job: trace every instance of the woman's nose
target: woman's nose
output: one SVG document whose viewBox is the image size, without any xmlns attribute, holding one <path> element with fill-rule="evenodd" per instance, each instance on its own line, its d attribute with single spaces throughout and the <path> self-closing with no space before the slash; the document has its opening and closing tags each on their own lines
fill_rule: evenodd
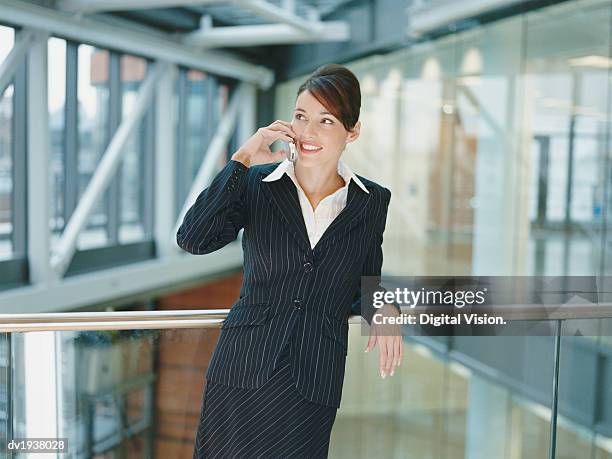
<svg viewBox="0 0 612 459">
<path fill-rule="evenodd" d="M 307 121 L 309 122 L 306 122 L 302 130 L 302 137 L 304 138 L 308 138 L 308 136 L 312 133 L 316 132 L 316 125 L 311 121 Z"/>
</svg>

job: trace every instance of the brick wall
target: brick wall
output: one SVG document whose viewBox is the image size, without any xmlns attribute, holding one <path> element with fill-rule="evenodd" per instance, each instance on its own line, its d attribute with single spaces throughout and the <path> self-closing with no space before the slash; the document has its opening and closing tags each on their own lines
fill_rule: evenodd
<svg viewBox="0 0 612 459">
<path fill-rule="evenodd" d="M 197 425 L 199 418 L 203 390 L 205 382 L 204 375 L 219 333 L 218 328 L 206 329 L 177 329 L 164 331 L 160 336 L 158 378 L 156 385 L 155 406 L 156 425 L 155 440 L 155 458 L 191 458 Z M 242 271 L 233 275 L 193 288 L 159 298 L 158 303 L 161 310 L 183 309 L 208 309 L 229 308 L 238 297 L 242 280 Z"/>
</svg>

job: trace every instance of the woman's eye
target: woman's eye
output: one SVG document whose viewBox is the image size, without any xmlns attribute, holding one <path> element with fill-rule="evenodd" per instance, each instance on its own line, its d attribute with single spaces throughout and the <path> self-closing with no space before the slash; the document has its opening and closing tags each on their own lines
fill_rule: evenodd
<svg viewBox="0 0 612 459">
<path fill-rule="evenodd" d="M 323 118 L 322 121 L 328 121 L 328 123 L 322 123 L 325 124 L 334 124 L 332 119 L 327 118 Z M 301 120 L 303 116 L 303 115 L 298 113 L 294 115 L 294 118 L 298 120 Z"/>
</svg>

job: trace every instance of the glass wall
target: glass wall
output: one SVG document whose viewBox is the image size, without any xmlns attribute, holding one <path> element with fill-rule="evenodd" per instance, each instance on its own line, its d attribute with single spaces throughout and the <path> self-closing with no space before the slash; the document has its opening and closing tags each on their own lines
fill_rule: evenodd
<svg viewBox="0 0 612 459">
<path fill-rule="evenodd" d="M 7 432 L 9 438 L 68 438 L 68 456 L 76 458 L 107 457 L 130 457 L 149 458 L 154 456 L 154 426 L 155 382 L 154 355 L 160 332 L 152 330 L 111 330 L 113 331 L 48 332 L 0 334 L 0 445 Z M 3 408 L 8 409 L 9 403 L 12 408 L 11 425 L 2 418 Z M 10 348 L 14 357 L 12 366 L 3 365 L 3 358 L 7 361 Z M 11 371 L 14 376 L 13 384 L 9 386 L 7 376 Z"/>
<path fill-rule="evenodd" d="M 612 166 L 610 144 L 610 84 L 611 80 L 610 29 L 611 12 L 609 2 L 585 1 L 570 3 L 527 16 L 525 104 L 532 119 L 532 162 L 537 170 L 538 184 L 530 189 L 533 205 L 528 257 L 531 272 L 554 275 L 584 275 L 609 276 L 612 272 Z M 612 319 L 598 321 L 599 336 L 563 336 L 561 350 L 560 411 L 558 443 L 570 456 L 612 458 L 612 401 L 610 394 L 612 347 Z M 580 335 L 580 323 L 571 334 Z"/>
<path fill-rule="evenodd" d="M 612 271 L 612 247 L 610 228 L 609 77 L 609 3 L 601 0 L 570 1 L 505 19 L 388 54 L 371 56 L 348 64 L 361 81 L 362 97 L 360 138 L 348 146 L 342 158 L 358 172 L 389 187 L 393 193 L 385 241 L 385 271 L 391 274 L 556 275 L 604 275 Z M 306 76 L 278 85 L 276 110 L 279 118 L 291 120 L 297 88 Z"/>
<path fill-rule="evenodd" d="M 200 414 L 206 372 L 219 332 L 218 327 L 195 327 L 152 330 L 119 330 L 43 331 L 23 333 L 0 334 L 0 448 L 4 438 L 20 438 L 59 437 L 68 439 L 67 457 L 78 459 L 101 458 L 176 458 L 191 457 Z M 126 310 L 142 310 L 145 304 L 133 303 Z M 11 410 L 11 424 L 5 415 L 9 406 Z"/>
<path fill-rule="evenodd" d="M 393 194 L 384 237 L 384 273 L 391 275 L 559 276 L 608 276 L 612 271 L 612 167 L 610 143 L 611 3 L 600 0 L 566 1 L 387 54 L 371 56 L 348 64 L 362 83 L 361 137 L 347 147 L 342 157 L 354 171 L 391 189 Z M 402 457 L 548 458 L 552 398 L 550 390 L 554 345 L 553 337 L 448 337 L 441 341 L 413 338 L 406 340 L 407 355 L 400 379 L 386 381 L 383 393 L 372 391 L 375 369 L 354 354 L 361 354 L 368 338 L 354 330 L 347 368 L 345 387 L 346 397 L 334 434 L 346 442 L 355 442 L 355 428 L 359 433 L 354 455 L 367 451 L 374 455 L 377 435 L 389 441 L 389 455 L 402 453 Z M 562 338 L 556 457 L 589 458 L 612 458 L 612 363 L 612 320 L 598 320 L 599 336 L 581 336 L 579 323 L 570 324 L 577 333 Z M 297 89 L 307 74 L 277 86 L 276 118 L 292 121 Z"/>
<path fill-rule="evenodd" d="M 577 275 L 612 274 L 612 241 L 609 227 L 611 206 L 604 196 L 610 189 L 609 104 L 610 65 L 609 48 L 609 3 L 591 1 L 569 4 L 528 16 L 526 26 L 529 32 L 526 39 L 525 80 L 525 99 L 526 111 L 533 119 L 531 125 L 533 177 L 538 174 L 538 187 L 532 184 L 530 195 L 533 209 L 530 220 L 532 224 L 528 259 L 531 270 L 535 273 Z"/>
<path fill-rule="evenodd" d="M 23 437 L 68 437 L 71 458 L 104 457 L 191 457 L 200 414 L 206 372 L 219 329 L 198 327 L 192 329 L 73 331 L 0 334 L 0 436 Z M 485 336 L 472 341 L 474 351 L 479 353 L 480 368 L 474 368 L 473 362 L 418 343 L 407 347 L 402 364 L 392 378 L 380 379 L 377 353 L 349 352 L 341 405 L 332 432 L 329 457 L 371 458 L 518 459 L 548 458 L 551 419 L 550 404 L 552 393 L 552 341 L 535 337 L 514 342 L 500 337 L 507 347 L 505 370 L 498 373 L 482 371 L 486 364 L 500 357 L 488 348 Z M 592 362 L 604 354 L 573 353 L 564 349 L 561 366 L 563 379 L 572 372 L 579 373 L 584 381 L 580 391 L 561 390 L 560 403 L 575 408 L 571 416 L 560 414 L 557 426 L 557 458 L 588 459 L 612 459 L 609 436 L 606 431 L 612 409 L 609 390 L 609 369 L 602 380 L 591 378 Z M 599 422 L 588 426 L 576 420 L 576 415 L 587 417 L 599 392 Z M 353 325 L 349 342 L 365 345 L 359 336 L 359 325 Z M 2 422 L 2 409 L 12 410 L 12 426 Z M 518 381 L 523 366 L 531 368 L 530 377 Z M 537 361 L 551 363 L 533 370 Z"/>
</svg>

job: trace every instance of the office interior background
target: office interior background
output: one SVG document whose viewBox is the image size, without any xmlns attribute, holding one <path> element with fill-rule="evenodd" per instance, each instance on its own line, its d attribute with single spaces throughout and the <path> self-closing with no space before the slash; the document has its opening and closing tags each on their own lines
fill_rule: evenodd
<svg viewBox="0 0 612 459">
<path fill-rule="evenodd" d="M 355 172 L 388 187 L 393 192 L 384 238 L 383 276 L 608 276 L 612 274 L 612 174 L 611 135 L 612 2 L 608 0 L 538 1 L 482 0 L 244 0 L 231 2 L 198 0 L 0 1 L 0 444 L 13 438 L 68 437 L 70 458 L 191 458 L 206 368 L 226 309 L 237 299 L 242 278 L 241 237 L 217 252 L 199 257 L 180 251 L 173 238 L 184 212 L 236 149 L 260 127 L 279 119 L 291 121 L 297 88 L 318 65 L 342 62 L 358 76 L 362 89 L 361 135 L 341 157 Z M 357 319 L 352 319 L 342 405 L 332 432 L 330 457 L 449 459 L 612 458 L 612 316 L 589 318 L 573 314 L 552 325 L 575 327 L 582 323 L 599 331 L 589 336 L 457 337 L 404 337 L 405 357 L 394 378 L 380 379 L 377 356 L 362 353 L 367 341 Z"/>
</svg>

